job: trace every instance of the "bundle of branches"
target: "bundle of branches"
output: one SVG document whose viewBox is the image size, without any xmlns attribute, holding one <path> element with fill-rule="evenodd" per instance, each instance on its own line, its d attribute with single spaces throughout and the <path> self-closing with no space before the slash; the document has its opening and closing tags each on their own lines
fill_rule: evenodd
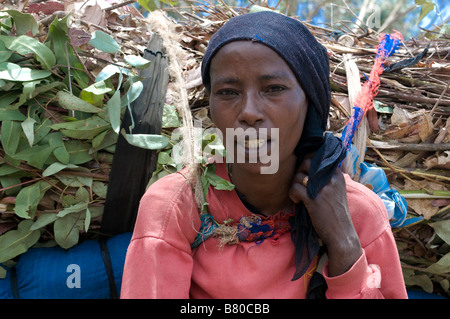
<svg viewBox="0 0 450 319">
<path fill-rule="evenodd" d="M 30 3 L 23 1 L 13 5 L 3 2 L 0 14 L 0 118 L 1 122 L 0 175 L 1 190 L 0 207 L 0 263 L 7 263 L 32 247 L 58 245 L 64 248 L 71 248 L 80 241 L 80 237 L 91 238 L 98 234 L 105 201 L 110 170 L 124 110 L 140 95 L 143 88 L 139 70 L 147 67 L 149 63 L 142 55 L 151 37 L 151 32 L 142 14 L 133 7 L 101 1 L 51 1 Z M 149 141 L 144 135 L 123 134 L 132 143 L 156 143 L 156 148 L 168 142 L 161 136 Z"/>
</svg>

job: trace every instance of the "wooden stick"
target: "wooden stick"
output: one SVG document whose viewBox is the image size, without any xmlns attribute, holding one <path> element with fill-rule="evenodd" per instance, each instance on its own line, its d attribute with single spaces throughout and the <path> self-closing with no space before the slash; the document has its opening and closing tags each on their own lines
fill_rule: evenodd
<svg viewBox="0 0 450 319">
<path fill-rule="evenodd" d="M 371 140 L 371 145 L 367 146 L 376 149 L 392 150 L 405 151 L 428 151 L 432 152 L 441 151 L 450 151 L 450 143 L 442 143 L 438 144 L 430 143 L 421 143 L 417 144 L 409 143 L 404 143 L 406 144 L 400 143 L 392 144 L 385 142 Z"/>
</svg>

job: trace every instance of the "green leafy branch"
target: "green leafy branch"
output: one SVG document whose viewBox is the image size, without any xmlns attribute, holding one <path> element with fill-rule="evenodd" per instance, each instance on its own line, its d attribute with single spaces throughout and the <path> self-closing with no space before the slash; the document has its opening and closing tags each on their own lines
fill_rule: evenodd
<svg viewBox="0 0 450 319">
<path fill-rule="evenodd" d="M 69 15 L 61 19 L 56 17 L 48 27 L 48 33 L 42 43 L 38 37 L 38 26 L 32 15 L 9 9 L 0 14 L 0 175 L 1 190 L 3 195 L 0 205 L 0 214 L 9 221 L 18 221 L 18 228 L 0 234 L 0 264 L 23 253 L 41 240 L 54 243 L 64 248 L 70 248 L 78 243 L 80 234 L 91 229 L 93 221 L 98 220 L 103 212 L 103 203 L 106 197 L 108 174 L 120 130 L 121 119 L 125 110 L 142 92 L 143 86 L 137 70 L 145 68 L 151 63 L 140 56 L 124 54 L 116 40 L 105 32 L 96 31 L 91 35 L 76 29 L 86 40 L 81 42 L 70 36 Z M 120 57 L 123 62 L 106 65 L 94 79 L 80 57 L 84 50 L 96 50 Z M 163 148 L 169 140 L 161 135 L 133 135 L 130 128 L 130 134 L 123 134 L 130 142 L 141 147 Z"/>
</svg>

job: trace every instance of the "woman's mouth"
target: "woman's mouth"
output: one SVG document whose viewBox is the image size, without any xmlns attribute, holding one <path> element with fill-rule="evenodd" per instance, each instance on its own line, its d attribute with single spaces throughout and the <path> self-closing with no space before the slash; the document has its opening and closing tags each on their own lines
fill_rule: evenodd
<svg viewBox="0 0 450 319">
<path fill-rule="evenodd" d="M 259 139 L 246 139 L 244 142 L 244 147 L 247 149 L 256 149 L 260 148 L 266 144 L 267 144 L 267 139 L 261 138 L 257 138 Z"/>
</svg>

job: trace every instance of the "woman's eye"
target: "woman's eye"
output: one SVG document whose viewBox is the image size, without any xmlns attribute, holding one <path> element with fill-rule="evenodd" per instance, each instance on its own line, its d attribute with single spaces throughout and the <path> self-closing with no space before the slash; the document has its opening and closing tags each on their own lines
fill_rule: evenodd
<svg viewBox="0 0 450 319">
<path fill-rule="evenodd" d="M 229 89 L 224 89 L 217 91 L 216 95 L 226 96 L 230 96 L 237 95 L 237 92 L 233 90 Z"/>
<path fill-rule="evenodd" d="M 270 86 L 266 91 L 269 93 L 275 93 L 283 91 L 285 88 L 283 86 L 279 86 L 277 85 L 275 86 Z"/>
</svg>

